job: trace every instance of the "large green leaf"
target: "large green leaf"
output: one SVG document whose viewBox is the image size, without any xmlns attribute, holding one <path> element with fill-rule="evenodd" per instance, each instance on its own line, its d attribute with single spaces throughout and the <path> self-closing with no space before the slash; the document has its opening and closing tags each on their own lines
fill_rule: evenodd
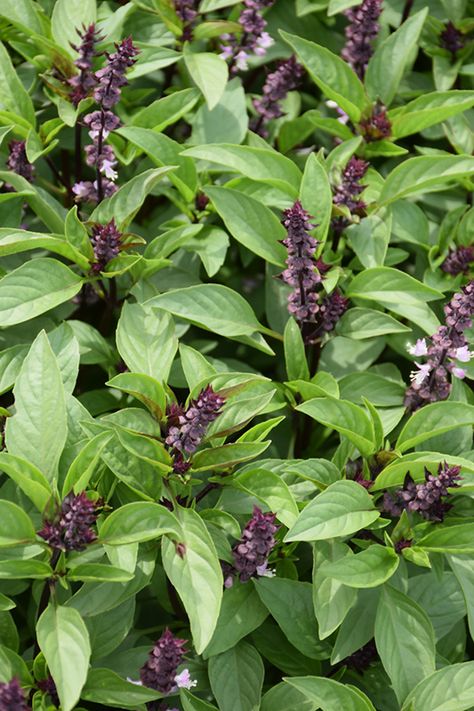
<svg viewBox="0 0 474 711">
<path fill-rule="evenodd" d="M 290 684 L 307 697 L 313 701 L 324 711 L 367 711 L 375 711 L 375 708 L 369 699 L 359 689 L 348 684 L 343 684 L 332 679 L 321 677 L 309 676 L 307 677 L 295 677 L 285 678 L 284 681 Z"/>
<path fill-rule="evenodd" d="M 28 515 L 17 505 L 12 502 L 5 500 L 0 500 L 0 546 L 12 546 L 25 544 L 35 541 L 36 535 L 32 522 Z"/>
<path fill-rule="evenodd" d="M 86 683 L 81 693 L 81 698 L 88 701 L 107 707 L 136 709 L 142 704 L 161 698 L 162 694 L 144 686 L 138 685 L 125 680 L 110 669 L 102 668 L 92 668 L 89 672 Z"/>
<path fill-rule="evenodd" d="M 378 653 L 390 678 L 400 704 L 402 704 L 409 692 L 423 679 L 435 670 L 435 637 L 432 625 L 426 613 L 423 609 L 405 594 L 390 586 L 384 586 L 378 606 L 375 627 L 375 639 Z"/>
<path fill-rule="evenodd" d="M 9 55 L 4 45 L 0 41 L 0 109 L 15 114 L 28 122 L 31 126 L 35 126 L 35 112 L 33 103 L 16 72 Z"/>
<path fill-rule="evenodd" d="M 357 594 L 356 590 L 350 588 L 325 573 L 325 565 L 341 561 L 346 562 L 352 550 L 345 544 L 330 540 L 328 541 L 319 541 L 313 547 L 314 562 L 313 571 L 313 603 L 316 617 L 318 621 L 320 638 L 324 639 L 334 632 L 342 622 L 355 601 Z"/>
<path fill-rule="evenodd" d="M 89 269 L 89 260 L 84 256 L 62 237 L 40 233 L 31 232 L 26 230 L 6 228 L 0 228 L 0 256 L 4 256 L 28 251 L 32 249 L 44 249 L 62 256 L 76 263 L 85 270 Z"/>
<path fill-rule="evenodd" d="M 341 109 L 347 113 L 353 122 L 358 122 L 362 111 L 368 102 L 363 85 L 357 76 L 346 62 L 327 48 L 281 30 L 281 36 L 294 50 L 299 60 L 308 71 L 312 78 L 328 98 L 336 102 Z"/>
<path fill-rule="evenodd" d="M 0 173 L 0 179 L 13 186 L 17 192 L 21 192 L 24 196 L 24 199 L 35 213 L 51 232 L 58 234 L 62 234 L 64 230 L 66 214 L 65 208 L 48 192 L 44 189 L 27 181 L 24 177 L 16 173 L 2 170 Z"/>
<path fill-rule="evenodd" d="M 303 412 L 317 421 L 339 432 L 353 442 L 363 456 L 368 456 L 374 452 L 375 446 L 373 424 L 362 408 L 348 401 L 331 398 L 314 398 L 303 403 L 296 408 L 299 411 Z"/>
<path fill-rule="evenodd" d="M 427 405 L 413 413 L 400 432 L 396 445 L 398 451 L 403 452 L 434 436 L 465 426 L 472 426 L 474 422 L 474 405 L 458 402 L 445 401 Z"/>
<path fill-rule="evenodd" d="M 4 327 L 22 323 L 42 314 L 60 304 L 71 299 L 80 291 L 82 284 L 82 279 L 59 261 L 47 258 L 41 258 L 28 261 L 9 273 L 0 280 L 0 326 Z"/>
<path fill-rule="evenodd" d="M 51 481 L 56 476 L 59 460 L 66 441 L 67 429 L 66 404 L 63 383 L 57 361 L 52 351 L 46 334 L 43 330 L 34 341 L 24 362 L 13 391 L 15 399 L 15 413 L 8 421 L 6 428 L 6 442 L 10 454 L 26 459 L 34 465 Z"/>
<path fill-rule="evenodd" d="M 438 670 L 420 682 L 405 700 L 402 711 L 468 711 L 474 704 L 474 661 L 450 665 Z"/>
<path fill-rule="evenodd" d="M 474 92 L 468 91 L 457 90 L 444 92 L 434 92 L 422 95 L 402 107 L 395 109 L 388 114 L 392 124 L 392 134 L 395 140 L 414 133 L 420 132 L 428 127 L 441 122 L 454 115 L 468 110 L 474 103 Z"/>
<path fill-rule="evenodd" d="M 370 60 L 365 75 L 365 85 L 370 98 L 374 101 L 380 99 L 387 107 L 391 104 L 395 96 L 408 62 L 410 61 L 428 12 L 426 7 L 408 19 L 394 32 L 389 35 L 377 48 Z"/>
<path fill-rule="evenodd" d="M 327 489 L 317 496 L 304 508 L 295 524 L 285 537 L 285 541 L 314 541 L 346 536 L 354 533 L 374 522 L 381 515 L 374 507 L 372 499 L 365 489 L 355 482 L 347 480 L 342 480 L 333 483 Z"/>
<path fill-rule="evenodd" d="M 161 505 L 149 502 L 133 502 L 120 507 L 110 514 L 100 527 L 99 538 L 104 544 L 116 546 L 137 542 L 142 542 L 150 540 L 156 540 L 166 533 L 179 533 L 179 524 L 175 516 L 167 509 Z"/>
<path fill-rule="evenodd" d="M 393 549 L 378 544 L 374 544 L 354 555 L 341 558 L 333 562 L 322 564 L 321 573 L 334 578 L 345 585 L 356 588 L 367 588 L 376 587 L 387 581 L 397 570 L 399 563 L 399 558 Z"/>
<path fill-rule="evenodd" d="M 259 707 L 264 675 L 264 667 L 260 656 L 254 647 L 246 642 L 240 642 L 239 644 L 225 652 L 212 657 L 209 662 L 209 678 L 212 691 L 218 703 L 220 711 L 256 711 Z"/>
<path fill-rule="evenodd" d="M 194 107 L 200 96 L 199 90 L 192 88 L 176 91 L 169 95 L 158 99 L 148 106 L 146 106 L 133 115 L 131 122 L 132 126 L 161 131 L 175 122 Z"/>
<path fill-rule="evenodd" d="M 88 631 L 78 611 L 71 607 L 64 607 L 50 603 L 39 619 L 37 625 L 37 636 L 38 642 L 56 686 L 62 709 L 66 711 L 71 711 L 78 701 L 87 677 L 91 651 Z"/>
<path fill-rule="evenodd" d="M 417 545 L 426 550 L 433 552 L 460 554 L 474 553 L 474 523 L 466 523 L 464 524 L 454 525 L 443 527 L 439 527 L 429 532 L 417 542 Z"/>
<path fill-rule="evenodd" d="M 442 293 L 422 283 L 405 273 L 391 267 L 377 267 L 364 270 L 355 276 L 349 286 L 347 295 L 354 298 L 377 301 L 385 305 L 405 303 L 411 305 L 420 302 L 427 302 L 442 298 Z"/>
<path fill-rule="evenodd" d="M 186 44 L 184 50 L 184 60 L 188 71 L 192 79 L 204 95 L 208 108 L 211 110 L 217 105 L 225 89 L 228 77 L 228 67 L 225 61 L 215 54 L 207 52 L 199 53 L 193 53 Z"/>
<path fill-rule="evenodd" d="M 15 456 L 5 451 L 0 451 L 0 469 L 8 475 L 23 492 L 33 503 L 40 512 L 43 512 L 52 495 L 52 491 L 49 482 L 41 472 L 32 464 L 24 459 Z"/>
<path fill-rule="evenodd" d="M 238 191 L 222 187 L 209 187 L 205 191 L 210 198 L 216 210 L 221 217 L 232 236 L 251 251 L 273 264 L 283 267 L 285 262 L 286 250 L 280 243 L 286 233 L 279 220 L 270 209 L 257 200 Z"/>
<path fill-rule="evenodd" d="M 234 485 L 255 496 L 266 504 L 269 508 L 285 526 L 290 527 L 294 524 L 298 516 L 298 508 L 296 502 L 290 489 L 280 476 L 273 472 L 257 468 L 236 475 L 233 481 Z"/>
<path fill-rule="evenodd" d="M 70 44 L 78 44 L 78 30 L 83 26 L 88 26 L 96 21 L 96 0 L 57 0 L 54 5 L 51 17 L 51 29 L 53 37 L 58 44 L 65 49 L 76 58 L 77 54 Z"/>
<path fill-rule="evenodd" d="M 306 162 L 300 189 L 300 199 L 303 206 L 311 216 L 312 223 L 316 225 L 314 235 L 321 242 L 325 242 L 329 229 L 333 205 L 332 200 L 332 192 L 328 174 L 326 169 L 314 153 L 310 153 Z"/>
<path fill-rule="evenodd" d="M 420 156 L 406 160 L 391 171 L 385 182 L 380 195 L 380 204 L 386 204 L 406 196 L 421 193 L 435 191 L 446 188 L 448 184 L 455 183 L 465 177 L 474 175 L 474 156 Z"/>
<path fill-rule="evenodd" d="M 179 508 L 175 512 L 180 524 L 179 533 L 171 540 L 165 536 L 162 540 L 162 555 L 165 572 L 181 598 L 189 618 L 194 647 L 199 655 L 206 648 L 212 638 L 219 616 L 223 592 L 223 576 L 215 547 L 206 526 L 198 513 L 191 509 Z"/>
<path fill-rule="evenodd" d="M 272 150 L 247 146 L 234 145 L 226 143 L 220 143 L 194 147 L 186 150 L 185 155 L 221 165 L 241 173 L 248 178 L 275 186 L 287 193 L 293 199 L 297 198 L 301 177 L 301 172 L 292 160 Z"/>
</svg>

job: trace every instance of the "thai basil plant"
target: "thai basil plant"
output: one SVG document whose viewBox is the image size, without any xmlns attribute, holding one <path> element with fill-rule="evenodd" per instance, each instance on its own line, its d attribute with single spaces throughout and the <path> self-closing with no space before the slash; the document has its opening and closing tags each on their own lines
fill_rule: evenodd
<svg viewBox="0 0 474 711">
<path fill-rule="evenodd" d="M 126 709 L 148 711 L 458 711 L 474 709 L 474 344 L 474 1 L 462 0 L 1 0 L 0 10 L 0 711 Z"/>
</svg>

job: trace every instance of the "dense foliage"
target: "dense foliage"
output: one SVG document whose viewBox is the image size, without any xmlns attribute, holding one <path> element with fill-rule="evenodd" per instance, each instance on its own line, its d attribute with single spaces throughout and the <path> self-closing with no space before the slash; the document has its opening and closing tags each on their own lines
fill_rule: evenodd
<svg viewBox="0 0 474 711">
<path fill-rule="evenodd" d="M 474 708 L 474 397 L 471 389 L 474 294 L 473 0 L 97 0 L 0 0 L 0 393 L 0 711 L 119 708 L 158 711 L 461 711 Z"/>
</svg>

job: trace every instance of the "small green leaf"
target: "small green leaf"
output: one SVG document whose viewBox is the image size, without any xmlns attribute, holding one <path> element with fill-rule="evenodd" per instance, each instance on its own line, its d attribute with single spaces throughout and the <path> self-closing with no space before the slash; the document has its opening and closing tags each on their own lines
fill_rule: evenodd
<svg viewBox="0 0 474 711">
<path fill-rule="evenodd" d="M 322 564 L 321 573 L 334 578 L 345 585 L 356 588 L 366 588 L 377 587 L 390 579 L 397 569 L 399 564 L 399 558 L 394 550 L 378 544 L 374 544 L 357 554 L 344 557 L 334 562 Z"/>
<path fill-rule="evenodd" d="M 36 535 L 32 522 L 28 515 L 17 505 L 7 500 L 0 500 L 0 547 L 20 545 L 35 541 Z"/>
<path fill-rule="evenodd" d="M 470 523 L 462 524 L 436 528 L 417 541 L 417 546 L 427 551 L 443 553 L 463 554 L 474 553 L 474 524 Z"/>
<path fill-rule="evenodd" d="M 144 502 L 134 502 L 122 506 L 107 517 L 100 527 L 99 534 L 99 539 L 102 543 L 114 546 L 157 539 L 165 533 L 177 533 L 180 527 L 174 515 L 167 509 L 159 504 Z"/>
<path fill-rule="evenodd" d="M 208 108 L 211 110 L 217 105 L 225 89 L 228 77 L 228 67 L 225 61 L 215 54 L 206 52 L 202 53 L 193 53 L 185 43 L 184 50 L 184 60 L 188 71 L 192 79 L 204 95 Z"/>
<path fill-rule="evenodd" d="M 86 683 L 81 693 L 81 699 L 99 704 L 105 707 L 126 708 L 135 709 L 146 703 L 162 698 L 162 694 L 152 689 L 126 681 L 110 669 L 102 668 L 93 668 L 89 670 Z"/>
<path fill-rule="evenodd" d="M 450 183 L 455 183 L 463 178 L 474 175 L 474 156 L 420 156 L 406 160 L 392 170 L 388 176 L 381 191 L 379 204 L 386 204 L 406 196 L 421 193 L 436 191 L 448 187 Z"/>
<path fill-rule="evenodd" d="M 166 394 L 162 385 L 156 380 L 149 375 L 141 373 L 122 373 L 117 375 L 106 383 L 110 387 L 123 391 L 132 395 L 145 404 L 152 414 L 159 420 L 164 416 L 166 409 Z"/>
<path fill-rule="evenodd" d="M 359 689 L 348 684 L 344 684 L 329 678 L 311 676 L 306 677 L 298 677 L 284 678 L 284 681 L 296 688 L 299 691 L 325 711 L 364 711 L 375 711 L 375 708 L 369 699 Z"/>
</svg>

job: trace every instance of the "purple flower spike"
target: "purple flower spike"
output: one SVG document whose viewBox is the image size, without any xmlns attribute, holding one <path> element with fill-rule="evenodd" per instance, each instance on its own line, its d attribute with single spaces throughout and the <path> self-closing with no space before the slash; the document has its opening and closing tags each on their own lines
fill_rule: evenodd
<svg viewBox="0 0 474 711">
<path fill-rule="evenodd" d="M 105 225 L 95 225 L 92 230 L 91 242 L 93 247 L 95 260 L 93 267 L 94 272 L 103 271 L 109 262 L 119 254 L 122 235 L 117 228 L 113 218 L 110 222 Z"/>
<path fill-rule="evenodd" d="M 178 474 L 185 474 L 190 467 L 190 463 L 185 459 L 195 452 L 201 443 L 209 426 L 221 413 L 222 408 L 226 399 L 214 391 L 212 387 L 208 386 L 200 392 L 197 398 L 191 401 L 187 409 L 175 404 L 171 405 L 168 410 L 168 427 L 165 442 L 173 450 L 173 471 Z"/>
<path fill-rule="evenodd" d="M 361 120 L 360 125 L 361 132 L 366 142 L 371 142 L 380 140 L 391 137 L 391 123 L 387 116 L 386 107 L 378 101 L 374 107 L 371 116 L 368 118 Z"/>
<path fill-rule="evenodd" d="M 445 272 L 454 276 L 461 274 L 467 274 L 470 268 L 470 264 L 474 261 L 474 246 L 461 246 L 449 251 L 449 254 L 441 265 L 441 269 Z"/>
<path fill-rule="evenodd" d="M 283 113 L 280 102 L 285 99 L 289 91 L 296 89 L 299 84 L 304 71 L 302 66 L 297 62 L 295 57 L 293 56 L 287 60 L 280 62 L 276 70 L 268 75 L 263 88 L 263 96 L 253 101 L 254 107 L 260 117 L 257 124 L 260 127 L 263 121 L 267 121 L 281 117 Z"/>
<path fill-rule="evenodd" d="M 341 317 L 348 308 L 349 300 L 337 291 L 334 291 L 323 299 L 320 309 L 321 322 L 322 328 L 326 333 L 332 331 Z"/>
<path fill-rule="evenodd" d="M 81 40 L 78 45 L 72 44 L 72 47 L 78 52 L 79 56 L 74 62 L 75 66 L 80 70 L 78 74 L 70 78 L 67 83 L 72 87 L 71 100 L 76 107 L 81 100 L 89 96 L 96 85 L 97 80 L 92 70 L 93 62 L 94 57 L 98 55 L 96 48 L 97 43 L 102 39 L 94 24 L 90 24 L 87 28 L 83 26 L 82 31 L 76 30 Z"/>
<path fill-rule="evenodd" d="M 450 20 L 445 24 L 444 28 L 440 34 L 440 46 L 451 53 L 453 61 L 457 59 L 457 53 L 466 45 L 466 35 L 458 29 L 456 27 Z"/>
<path fill-rule="evenodd" d="M 366 206 L 365 202 L 360 200 L 358 196 L 362 193 L 366 186 L 360 183 L 360 182 L 365 175 L 369 167 L 369 163 L 361 159 L 352 156 L 343 172 L 340 184 L 335 188 L 333 202 L 337 205 L 344 205 L 354 214 L 360 213 Z"/>
<path fill-rule="evenodd" d="M 190 41 L 193 37 L 192 26 L 198 15 L 199 0 L 174 0 L 174 6 L 176 13 L 182 22 L 183 24 L 183 31 L 180 40 L 183 41 Z"/>
<path fill-rule="evenodd" d="M 53 520 L 45 519 L 43 529 L 37 533 L 54 549 L 64 551 L 72 550 L 79 551 L 83 550 L 97 538 L 96 534 L 91 527 L 95 524 L 99 511 L 102 506 L 101 501 L 91 501 L 84 492 L 75 496 L 71 491 L 63 501 L 57 516 Z"/>
<path fill-rule="evenodd" d="M 23 177 L 29 182 L 33 182 L 35 170 L 33 165 L 28 160 L 26 153 L 26 145 L 25 141 L 18 141 L 14 140 L 9 142 L 9 156 L 7 160 L 7 165 L 8 169 Z"/>
<path fill-rule="evenodd" d="M 464 331 L 472 326 L 471 319 L 474 313 L 474 281 L 471 281 L 457 293 L 445 307 L 445 325 L 441 325 L 421 350 L 421 343 L 414 348 L 408 349 L 413 353 L 419 353 L 427 359 L 425 363 L 416 362 L 417 369 L 411 375 L 412 382 L 405 395 L 405 405 L 409 410 L 414 411 L 423 405 L 447 399 L 451 390 L 450 374 L 456 377 L 463 378 L 466 373 L 456 364 L 468 362 L 472 357 Z"/>
<path fill-rule="evenodd" d="M 368 63 L 373 53 L 373 41 L 377 37 L 380 27 L 378 20 L 382 10 L 382 0 L 364 0 L 361 4 L 346 11 L 346 15 L 350 23 L 346 28 L 345 32 L 346 36 L 346 43 L 344 48 L 341 53 L 342 58 L 349 64 L 361 80 L 363 80 Z"/>
<path fill-rule="evenodd" d="M 276 542 L 274 536 L 279 527 L 274 523 L 276 516 L 272 513 L 263 514 L 260 508 L 254 506 L 253 515 L 244 528 L 241 539 L 234 547 L 232 551 L 234 559 L 234 567 L 239 576 L 241 582 L 246 582 L 256 575 L 265 573 L 268 558 Z"/>
<path fill-rule="evenodd" d="M 177 689 L 176 677 L 178 667 L 182 662 L 185 651 L 186 640 L 175 637 L 167 628 L 151 650 L 146 662 L 140 671 L 140 678 L 143 685 L 156 690 L 164 694 L 168 694 Z"/>
<path fill-rule="evenodd" d="M 126 70 L 132 66 L 136 61 L 135 57 L 139 52 L 133 43 L 131 37 L 129 37 L 116 44 L 116 52 L 107 55 L 107 65 L 96 73 L 96 77 L 98 84 L 95 90 L 94 95 L 95 100 L 105 109 L 110 109 L 119 101 L 121 93 L 121 88 L 128 83 L 125 77 Z"/>
<path fill-rule="evenodd" d="M 30 708 L 26 701 L 24 693 L 17 678 L 14 677 L 11 681 L 6 683 L 0 682 L 0 711 L 28 711 Z"/>
<path fill-rule="evenodd" d="M 287 236 L 283 243 L 288 250 L 287 267 L 282 274 L 283 280 L 294 288 L 288 299 L 288 310 L 299 322 L 312 321 L 319 310 L 318 295 L 315 291 L 315 287 L 322 280 L 315 268 L 314 256 L 318 241 L 308 233 L 315 226 L 310 223 L 310 217 L 298 200 L 291 209 L 284 210 L 282 224 L 287 228 Z"/>
<path fill-rule="evenodd" d="M 436 477 L 425 468 L 425 483 L 416 485 L 408 472 L 406 476 L 403 488 L 396 491 L 393 495 L 388 493 L 384 494 L 383 507 L 384 511 L 395 517 L 400 516 L 403 510 L 419 513 L 424 519 L 436 522 L 442 522 L 445 514 L 452 506 L 441 499 L 448 496 L 448 488 L 456 488 L 460 486 L 458 482 L 461 478 L 459 466 L 450 466 L 445 462 L 439 464 Z"/>
<path fill-rule="evenodd" d="M 272 5 L 274 0 L 244 0 L 245 7 L 238 20 L 242 28 L 242 35 L 239 41 L 235 35 L 224 34 L 220 38 L 225 41 L 221 48 L 221 57 L 230 60 L 230 71 L 234 74 L 240 70 L 244 71 L 248 69 L 247 61 L 252 54 L 259 56 L 265 55 L 267 48 L 273 44 L 273 40 L 265 30 L 267 23 L 260 13 L 264 8 Z"/>
</svg>

